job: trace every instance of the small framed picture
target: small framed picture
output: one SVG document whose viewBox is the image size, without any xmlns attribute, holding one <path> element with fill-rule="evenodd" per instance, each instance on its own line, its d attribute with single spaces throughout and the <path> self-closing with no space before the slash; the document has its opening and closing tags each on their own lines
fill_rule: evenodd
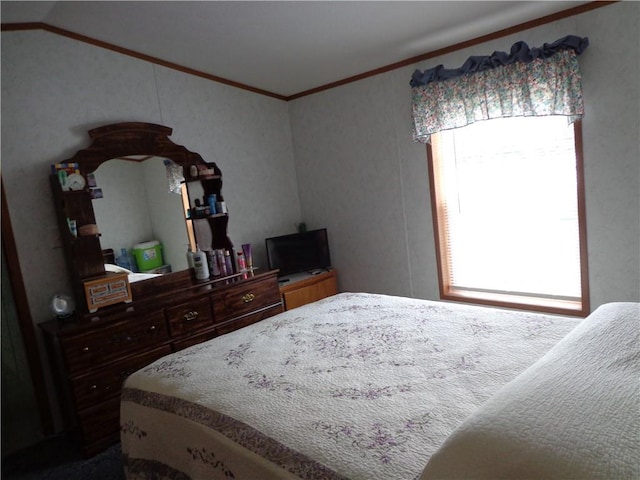
<svg viewBox="0 0 640 480">
<path fill-rule="evenodd" d="M 96 199 L 103 198 L 103 193 L 101 188 L 92 188 L 90 189 L 91 197 L 92 199 Z"/>
</svg>

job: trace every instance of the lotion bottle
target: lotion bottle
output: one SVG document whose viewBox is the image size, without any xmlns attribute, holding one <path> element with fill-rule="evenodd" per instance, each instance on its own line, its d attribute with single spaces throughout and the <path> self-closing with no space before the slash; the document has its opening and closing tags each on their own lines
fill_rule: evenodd
<svg viewBox="0 0 640 480">
<path fill-rule="evenodd" d="M 193 254 L 194 260 L 195 275 L 197 280 L 204 280 L 209 279 L 209 272 L 207 258 L 205 252 L 200 250 L 199 246 L 197 246 L 197 251 Z"/>
<path fill-rule="evenodd" d="M 224 250 L 224 260 L 227 272 L 227 275 L 232 275 L 234 272 L 233 265 L 233 261 L 230 255 L 230 254 L 229 250 Z"/>
<path fill-rule="evenodd" d="M 194 261 L 194 254 L 190 246 L 188 246 L 186 256 L 187 256 L 188 268 L 195 268 Z"/>
<path fill-rule="evenodd" d="M 238 271 L 241 272 L 246 272 L 247 268 L 247 265 L 242 251 L 238 251 L 240 252 L 237 252 L 237 261 Z"/>
</svg>

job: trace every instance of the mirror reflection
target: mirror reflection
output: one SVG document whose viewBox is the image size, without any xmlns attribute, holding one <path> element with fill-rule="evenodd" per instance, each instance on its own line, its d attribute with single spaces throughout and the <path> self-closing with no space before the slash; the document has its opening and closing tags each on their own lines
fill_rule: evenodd
<svg viewBox="0 0 640 480">
<path fill-rule="evenodd" d="M 133 247 L 139 244 L 145 244 L 143 249 L 138 249 L 142 268 L 133 267 L 137 271 L 147 271 L 147 267 L 155 263 L 153 260 L 145 265 L 146 257 L 155 255 L 160 250 L 162 255 L 162 273 L 175 272 L 187 269 L 186 251 L 189 242 L 181 194 L 169 191 L 166 161 L 175 166 L 172 161 L 157 157 L 151 157 L 141 162 L 119 159 L 113 159 L 103 163 L 94 173 L 97 188 L 101 189 L 103 198 L 96 198 L 92 201 L 97 225 L 101 235 L 100 240 L 102 250 L 112 249 L 117 258 L 124 247 L 131 256 Z M 159 241 L 161 249 L 155 247 L 149 250 L 150 242 Z M 140 255 L 142 251 L 147 251 L 149 255 Z"/>
</svg>

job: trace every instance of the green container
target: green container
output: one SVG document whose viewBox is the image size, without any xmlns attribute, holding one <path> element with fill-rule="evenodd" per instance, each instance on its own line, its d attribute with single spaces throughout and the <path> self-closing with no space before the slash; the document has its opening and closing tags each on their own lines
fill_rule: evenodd
<svg viewBox="0 0 640 480">
<path fill-rule="evenodd" d="M 162 246 L 159 241 L 150 241 L 133 245 L 133 255 L 140 272 L 144 272 L 155 269 L 163 265 L 162 250 Z"/>
</svg>

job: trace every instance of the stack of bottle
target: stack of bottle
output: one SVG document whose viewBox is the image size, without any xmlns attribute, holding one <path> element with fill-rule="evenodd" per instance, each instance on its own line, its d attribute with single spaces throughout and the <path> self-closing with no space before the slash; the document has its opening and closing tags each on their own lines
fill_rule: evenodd
<svg viewBox="0 0 640 480">
<path fill-rule="evenodd" d="M 243 251 L 237 253 L 237 258 L 235 263 L 230 251 L 226 249 L 202 250 L 198 247 L 194 253 L 189 247 L 187 253 L 188 263 L 190 268 L 194 268 L 196 279 L 203 280 L 211 278 L 224 277 L 232 275 L 235 273 L 240 273 L 246 276 L 249 270 L 248 264 Z"/>
<path fill-rule="evenodd" d="M 210 217 L 208 216 L 219 214 L 224 214 L 228 213 L 225 201 L 218 201 L 218 198 L 216 194 L 211 194 L 201 199 L 197 198 L 194 200 L 195 206 L 188 210 L 188 218 L 196 219 Z"/>
<path fill-rule="evenodd" d="M 216 277 L 219 276 L 225 277 L 234 274 L 234 265 L 229 250 L 221 249 L 216 249 L 214 250 L 207 251 L 207 256 L 212 276 Z"/>
</svg>

